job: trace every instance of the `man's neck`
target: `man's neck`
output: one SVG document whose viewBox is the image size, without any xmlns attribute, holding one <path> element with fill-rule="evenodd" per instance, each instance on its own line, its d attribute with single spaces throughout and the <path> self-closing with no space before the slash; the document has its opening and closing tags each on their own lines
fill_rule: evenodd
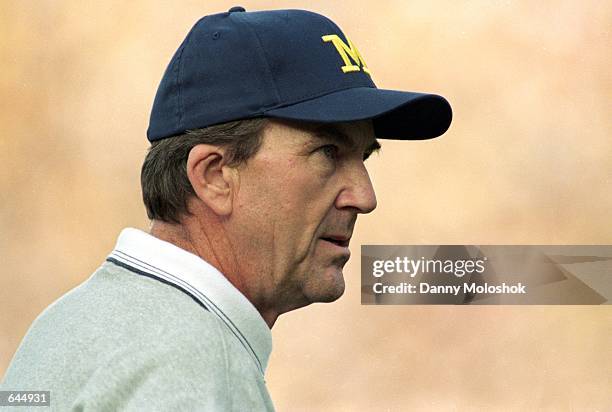
<svg viewBox="0 0 612 412">
<path fill-rule="evenodd" d="M 153 236 L 161 240 L 168 242 L 201 258 L 216 268 L 253 304 L 269 327 L 271 329 L 279 315 L 278 311 L 270 308 L 262 308 L 250 293 L 245 281 L 241 277 L 236 275 L 236 270 L 228 266 L 218 255 L 220 253 L 207 235 L 201 231 L 190 230 L 187 224 L 170 223 L 157 220 L 153 220 L 149 232 Z"/>
</svg>

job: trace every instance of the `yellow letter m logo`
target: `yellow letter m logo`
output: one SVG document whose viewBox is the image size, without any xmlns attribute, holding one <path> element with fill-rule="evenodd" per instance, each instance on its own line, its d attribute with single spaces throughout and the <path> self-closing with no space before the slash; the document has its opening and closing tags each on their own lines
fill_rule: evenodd
<svg viewBox="0 0 612 412">
<path fill-rule="evenodd" d="M 345 64 L 341 68 L 344 73 L 359 71 L 362 69 L 365 73 L 370 74 L 370 72 L 363 58 L 357 49 L 347 36 L 348 46 L 338 35 L 332 34 L 322 36 L 322 40 L 325 42 L 332 42 L 338 52 L 344 63 Z"/>
</svg>

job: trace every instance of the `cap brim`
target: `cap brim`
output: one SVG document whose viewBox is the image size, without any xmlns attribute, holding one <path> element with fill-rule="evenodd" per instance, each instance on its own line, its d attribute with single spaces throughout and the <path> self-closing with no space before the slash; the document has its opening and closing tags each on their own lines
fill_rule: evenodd
<svg viewBox="0 0 612 412">
<path fill-rule="evenodd" d="M 265 111 L 265 116 L 294 120 L 328 123 L 335 122 L 348 122 L 369 119 L 373 120 L 376 137 L 386 139 L 411 140 L 423 140 L 437 137 L 441 135 L 449 128 L 452 118 L 452 109 L 446 99 L 439 95 L 379 89 L 375 88 L 362 87 L 342 90 L 288 106 Z"/>
</svg>

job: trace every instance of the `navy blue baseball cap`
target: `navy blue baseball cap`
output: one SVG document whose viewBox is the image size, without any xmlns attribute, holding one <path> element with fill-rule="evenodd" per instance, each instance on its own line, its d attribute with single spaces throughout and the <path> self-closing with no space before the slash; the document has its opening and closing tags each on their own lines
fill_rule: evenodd
<svg viewBox="0 0 612 412">
<path fill-rule="evenodd" d="M 354 43 L 328 18 L 312 12 L 300 10 L 283 10 L 247 12 L 241 7 L 233 7 L 228 12 L 205 16 L 195 24 L 172 58 L 163 76 L 154 101 L 147 136 L 151 142 L 181 134 L 190 129 L 196 129 L 235 120 L 264 117 L 327 123 L 372 119 L 376 138 L 415 140 L 434 138 L 444 133 L 450 125 L 453 111 L 445 98 L 434 94 L 378 89 L 372 80 L 369 68 Z"/>
</svg>

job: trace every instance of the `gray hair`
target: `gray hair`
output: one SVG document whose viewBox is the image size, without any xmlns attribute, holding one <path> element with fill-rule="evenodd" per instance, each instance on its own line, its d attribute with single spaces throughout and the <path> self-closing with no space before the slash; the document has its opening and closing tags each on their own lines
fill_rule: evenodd
<svg viewBox="0 0 612 412">
<path fill-rule="evenodd" d="M 262 140 L 262 132 L 267 122 L 265 118 L 245 119 L 188 131 L 184 134 L 166 138 L 153 142 L 148 151 L 141 170 L 141 183 L 143 199 L 149 218 L 167 222 L 180 223 L 180 217 L 188 212 L 187 207 L 187 199 L 195 194 L 187 175 L 186 166 L 188 157 L 192 148 L 199 144 L 209 144 L 226 148 L 227 164 L 231 166 L 237 166 L 244 163 L 259 150 Z"/>
</svg>

